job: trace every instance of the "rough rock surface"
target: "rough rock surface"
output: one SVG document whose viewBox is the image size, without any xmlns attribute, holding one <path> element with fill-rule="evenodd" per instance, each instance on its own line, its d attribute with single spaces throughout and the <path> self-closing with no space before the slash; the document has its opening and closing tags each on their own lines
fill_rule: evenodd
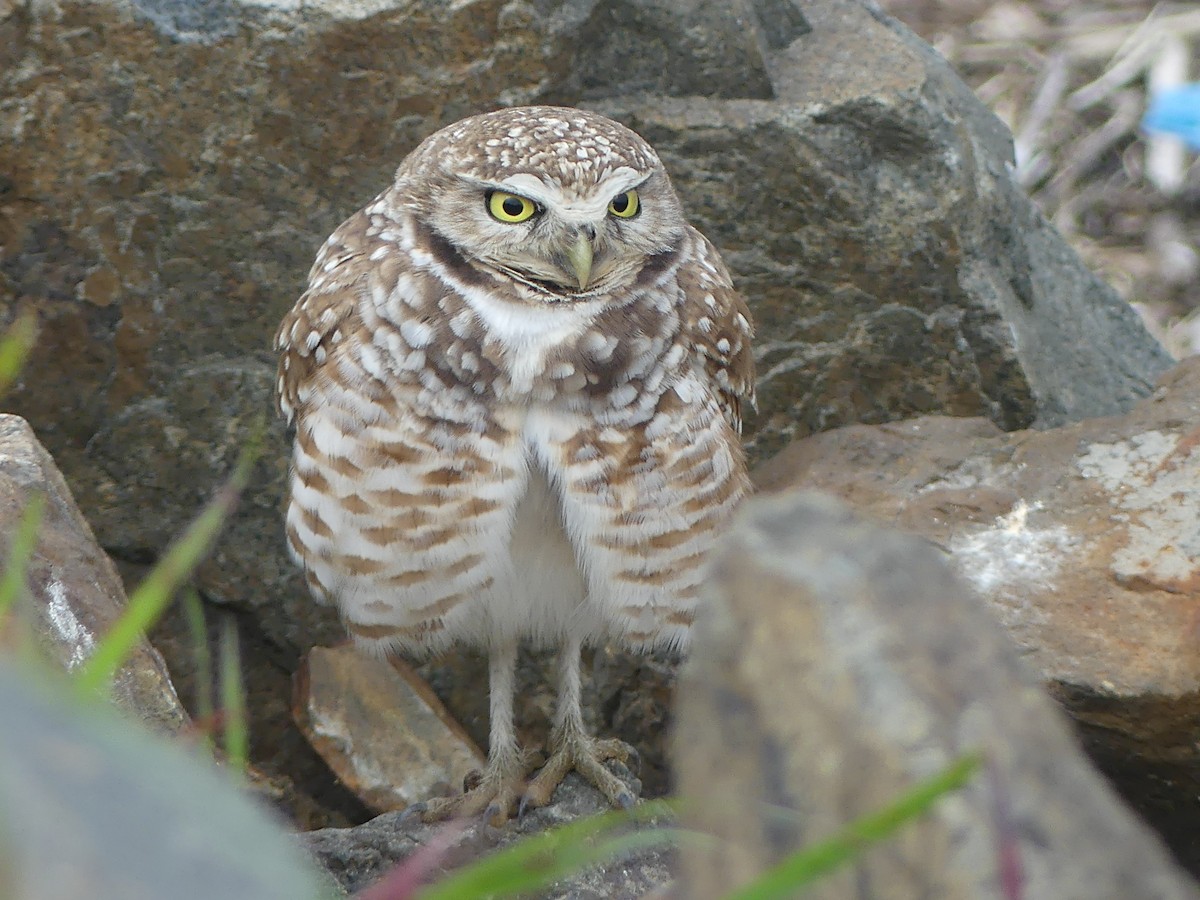
<svg viewBox="0 0 1200 900">
<path fill-rule="evenodd" d="M 854 426 L 800 440 L 757 472 L 759 488 L 770 491 L 802 486 L 833 493 L 872 518 L 921 535 L 943 548 L 1000 617 L 1026 657 L 1079 724 L 1091 753 L 1143 813 L 1158 825 L 1187 864 L 1200 870 L 1200 843 L 1193 825 L 1200 813 L 1200 753 L 1194 735 L 1200 715 L 1200 469 L 1200 359 L 1182 362 L 1163 377 L 1155 392 L 1124 416 L 1092 419 L 1058 429 L 1001 434 L 986 420 L 933 417 L 879 426 Z"/>
<path fill-rule="evenodd" d="M 1128 308 L 1090 273 L 1011 183 L 1009 135 L 929 48 L 870 4 L 847 0 L 736 0 L 723 6 L 694 0 L 469 0 L 465 2 L 225 0 L 69 0 L 19 4 L 0 2 L 0 326 L 24 306 L 39 311 L 40 340 L 13 403 L 48 443 L 104 546 L 129 562 L 151 561 L 227 471 L 259 412 L 270 408 L 272 330 L 299 293 L 316 248 L 334 227 L 386 185 L 400 160 L 422 137 L 451 120 L 501 104 L 544 102 L 586 105 L 625 119 L 660 147 L 689 215 L 722 249 L 754 310 L 760 333 L 760 413 L 750 424 L 752 451 L 761 459 L 799 435 L 857 421 L 877 422 L 931 412 L 986 416 L 1006 429 L 1116 412 L 1144 391 L 1168 362 Z M 280 508 L 287 452 L 281 427 L 271 422 L 267 454 L 228 534 L 197 578 L 203 596 L 238 611 L 292 669 L 307 646 L 339 638 L 334 615 L 312 603 L 284 552 Z M 613 677 L 596 727 L 644 745 L 619 718 L 639 705 L 638 686 Z M 468 702 L 448 706 L 464 723 L 477 714 L 478 691 L 458 691 Z M 543 696 L 526 679 L 520 696 Z"/>
<path fill-rule="evenodd" d="M 884 15 L 852 0 L 825 0 L 798 7 L 787 0 L 740 0 L 721 10 L 705 3 L 477 0 L 452 6 L 384 0 L 370 3 L 65 1 L 0 6 L 0 311 L 36 306 L 42 334 L 16 403 L 54 451 L 104 544 L 133 559 L 156 555 L 183 514 L 219 479 L 252 411 L 269 407 L 272 329 L 300 291 L 315 249 L 334 226 L 378 191 L 417 140 L 451 119 L 505 102 L 583 103 L 625 118 L 660 147 L 691 217 L 725 251 L 759 321 L 762 380 L 755 448 L 765 455 L 794 435 L 856 421 L 879 421 L 930 412 L 988 416 L 1006 428 L 1112 412 L 1146 389 L 1167 361 L 1127 308 L 1082 266 L 1010 183 L 1008 134 L 929 48 Z M 236 526 L 199 583 L 208 597 L 252 608 L 269 638 L 292 653 L 331 632 L 332 620 L 310 604 L 283 556 L 277 506 L 285 450 L 278 439 Z"/>
<path fill-rule="evenodd" d="M 27 596 L 18 602 L 16 628 L 30 624 L 47 656 L 68 672 L 85 662 L 104 633 L 123 612 L 127 601 L 119 576 L 78 509 L 54 461 L 38 441 L 29 425 L 18 416 L 0 414 L 0 570 L 8 563 L 12 541 L 27 504 L 37 493 L 46 498 L 37 546 L 26 571 Z M 189 720 L 177 697 L 161 655 L 143 638 L 113 679 L 112 698 L 119 707 L 164 732 L 176 732 Z"/>
<path fill-rule="evenodd" d="M 718 841 L 682 856 L 682 897 L 717 898 L 798 847 L 833 833 L 854 818 L 880 809 L 919 779 L 929 777 L 968 751 L 981 751 L 988 761 L 971 782 L 893 838 L 865 852 L 853 867 L 816 884 L 812 897 L 1021 897 L 1033 900 L 1200 897 L 1159 840 L 1125 808 L 1076 746 L 1064 716 L 1042 692 L 995 620 L 926 541 L 868 524 L 829 499 L 794 492 L 750 501 L 717 560 L 706 613 L 698 622 L 694 649 L 681 675 L 675 753 L 686 824 L 716 835 Z"/>
<path fill-rule="evenodd" d="M 531 811 L 519 820 L 511 820 L 502 828 L 494 828 L 476 819 L 465 823 L 457 834 L 445 826 L 433 827 L 405 819 L 402 813 L 387 813 L 355 828 L 319 830 L 303 835 L 300 839 L 342 888 L 351 893 L 362 890 L 419 849 L 451 835 L 443 857 L 430 876 L 448 871 L 513 841 L 574 820 L 606 811 L 609 807 L 603 797 L 576 775 L 570 774 L 555 793 L 552 805 Z M 664 851 L 650 851 L 594 869 L 559 884 L 539 896 L 551 900 L 635 900 L 671 882 L 670 854 Z M 636 789 L 637 783 L 622 766 L 613 769 Z M 439 838 L 439 827 L 449 829 Z"/>
<path fill-rule="evenodd" d="M 294 715 L 304 734 L 346 786 L 376 812 L 400 811 L 410 804 L 461 790 L 465 775 L 484 766 L 485 757 L 457 723 L 453 721 L 427 684 L 403 661 L 385 661 L 358 652 L 351 644 L 330 648 L 315 648 L 308 654 L 297 675 Z"/>
</svg>

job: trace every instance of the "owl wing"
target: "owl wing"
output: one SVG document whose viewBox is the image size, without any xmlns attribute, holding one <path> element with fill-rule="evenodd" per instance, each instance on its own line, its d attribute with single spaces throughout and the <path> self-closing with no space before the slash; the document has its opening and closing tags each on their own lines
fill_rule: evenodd
<svg viewBox="0 0 1200 900">
<path fill-rule="evenodd" d="M 524 450 L 518 435 L 492 419 L 485 400 L 470 392 L 455 392 L 427 362 L 426 354 L 444 356 L 432 330 L 411 307 L 440 295 L 439 282 L 419 268 L 397 237 L 407 226 L 375 203 L 340 226 L 321 249 L 309 277 L 309 286 L 282 324 L 275 342 L 280 354 L 278 397 L 279 408 L 295 427 L 286 524 L 288 544 L 315 598 L 337 602 L 348 631 L 361 645 L 378 650 L 435 651 L 461 639 L 487 641 L 488 613 L 511 589 L 508 537 L 523 487 Z"/>
<path fill-rule="evenodd" d="M 561 513 L 587 581 L 589 602 L 604 611 L 611 623 L 612 636 L 634 649 L 687 645 L 706 572 L 704 562 L 749 485 L 739 435 L 743 403 L 754 403 L 754 369 L 749 312 L 714 248 L 698 232 L 689 231 L 677 275 L 683 327 L 678 339 L 692 359 L 673 370 L 656 398 L 652 419 L 639 419 L 635 403 L 624 407 L 630 417 L 622 422 L 620 409 L 607 412 L 605 429 L 585 414 L 565 412 L 560 434 L 570 436 L 544 458 L 551 460 L 551 481 L 561 487 Z"/>
<path fill-rule="evenodd" d="M 309 273 L 307 289 L 283 320 L 275 336 L 274 346 L 279 355 L 276 404 L 289 423 L 293 424 L 297 412 L 304 404 L 309 380 L 326 359 L 333 345 L 339 341 L 348 321 L 357 316 L 358 295 L 364 276 L 364 266 L 357 264 L 373 250 L 368 231 L 369 220 L 361 211 L 341 225 L 322 246 Z"/>
<path fill-rule="evenodd" d="M 695 263 L 680 270 L 680 282 L 689 300 L 685 324 L 700 367 L 714 387 L 722 413 L 736 432 L 741 433 L 743 403 L 755 407 L 755 370 L 752 349 L 753 330 L 748 307 L 744 299 L 735 289 L 730 275 L 715 247 L 697 231 L 691 230 Z"/>
<path fill-rule="evenodd" d="M 612 421 L 604 429 L 583 412 L 562 412 L 562 417 L 576 416 L 559 430 L 568 437 L 546 454 L 551 482 L 560 486 L 560 509 L 564 526 L 587 581 L 588 603 L 601 611 L 610 624 L 610 636 L 632 649 L 645 650 L 661 646 L 686 648 L 706 574 L 704 564 L 738 502 L 750 489 L 740 442 L 704 372 L 688 365 L 658 397 L 650 422 Z"/>
</svg>

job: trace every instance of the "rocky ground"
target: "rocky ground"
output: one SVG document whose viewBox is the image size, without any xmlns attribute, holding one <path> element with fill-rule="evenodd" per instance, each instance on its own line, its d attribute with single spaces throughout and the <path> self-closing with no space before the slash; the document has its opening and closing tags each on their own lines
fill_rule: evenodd
<svg viewBox="0 0 1200 900">
<path fill-rule="evenodd" d="M 713 604 L 742 626 L 714 631 L 693 664 L 693 763 L 668 745 L 676 663 L 598 650 L 586 666 L 589 724 L 638 747 L 645 795 L 666 791 L 673 754 L 685 791 L 709 791 L 685 772 L 727 773 L 727 791 L 804 811 L 814 824 L 844 821 L 942 760 L 982 742 L 992 755 L 989 784 L 920 833 L 932 856 L 901 842 L 870 878 L 907 873 L 914 893 L 930 890 L 935 857 L 949 896 L 993 896 L 999 874 L 979 861 L 997 847 L 1025 861 L 1029 896 L 1073 896 L 1055 878 L 1107 872 L 1112 887 L 1075 896 L 1192 896 L 1194 888 L 1075 751 L 1029 670 L 1072 717 L 1092 757 L 1192 871 L 1200 871 L 1195 831 L 1196 603 L 1195 366 L 1174 364 L 1127 303 L 1080 259 L 1080 228 L 1054 228 L 1073 207 L 1015 167 L 1010 133 L 930 48 L 868 3 L 820 0 L 802 6 L 751 0 L 730 5 L 568 1 L 540 13 L 527 3 L 474 0 L 440 16 L 412 4 L 383 2 L 369 17 L 346 5 L 200 4 L 112 1 L 0 7 L 0 324 L 33 309 L 41 327 L 34 355 L 6 406 L 29 422 L 6 420 L 14 461 L 0 540 L 30 483 L 53 484 L 71 542 L 94 536 L 132 585 L 212 492 L 270 408 L 274 374 L 269 339 L 325 234 L 375 193 L 418 138 L 463 114 L 507 102 L 584 104 L 630 123 L 660 149 L 691 219 L 721 248 L 758 322 L 759 405 L 746 436 L 762 489 L 821 488 L 872 519 L 923 536 L 894 546 L 896 571 L 931 570 L 929 591 L 889 582 L 872 551 L 891 539 L 792 497 L 748 510 L 740 539 L 804 620 L 764 602 L 747 574 L 714 587 Z M 231 620 L 241 634 L 258 792 L 312 836 L 308 844 L 347 887 L 359 887 L 428 837 L 372 815 L 456 786 L 487 737 L 482 661 L 459 653 L 412 668 L 368 664 L 334 648 L 343 638 L 333 615 L 312 604 L 284 553 L 279 519 L 287 448 L 281 423 L 268 417 L 266 449 L 229 532 L 194 578 L 214 639 Z M 189 711 L 204 692 L 193 633 L 180 607 L 151 634 Z M 544 736 L 551 693 L 547 658 L 530 654 L 521 663 L 522 725 L 530 742 Z M 767 836 L 748 851 L 733 840 L 726 872 L 745 872 L 776 859 L 811 832 L 754 823 L 751 807 L 744 828 Z M 109 619 L 77 611 L 65 637 L 47 612 L 42 631 L 68 666 Z M 149 644 L 138 662 L 179 721 L 186 718 Z M 846 566 L 829 568 L 799 551 L 827 531 Z M 861 721 L 860 710 L 893 699 L 917 721 Z M 648 859 L 628 885 L 631 897 L 667 877 L 662 859 Z M 721 677 L 741 705 L 704 712 L 703 697 Z M 122 595 L 104 553 L 92 558 L 110 608 Z M 704 758 L 740 732 L 731 722 L 746 723 L 744 754 Z M 40 579 L 43 610 L 58 611 L 57 576 Z M 995 12 L 961 23 L 977 46 L 981 24 L 1010 21 Z M 827 578 L 859 567 L 862 577 L 832 596 Z M 878 772 L 853 797 L 835 787 L 864 771 Z M 1037 19 L 1065 29 L 1077 21 L 1066 6 Z M 764 682 L 795 705 L 774 710 L 758 693 Z M 506 838 L 472 831 L 464 855 Z M 863 634 L 892 649 L 872 667 Z M 766 641 L 764 652 L 740 656 L 736 637 Z M 812 699 L 811 671 L 839 690 Z M 959 568 L 971 589 L 945 574 L 930 553 Z M 841 620 L 830 597 L 855 597 Z M 761 636 L 743 620 L 762 605 Z M 888 602 L 921 615 L 888 617 Z"/>
</svg>

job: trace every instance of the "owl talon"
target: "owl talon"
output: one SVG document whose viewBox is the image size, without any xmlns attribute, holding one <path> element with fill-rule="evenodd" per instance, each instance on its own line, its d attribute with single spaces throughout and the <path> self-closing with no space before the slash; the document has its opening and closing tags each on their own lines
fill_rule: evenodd
<svg viewBox="0 0 1200 900">
<path fill-rule="evenodd" d="M 632 747 L 616 739 L 593 739 L 581 734 L 574 734 L 559 740 L 559 746 L 526 788 L 521 800 L 521 809 L 541 807 L 549 803 L 556 788 L 570 770 L 575 770 L 601 792 L 612 806 L 625 809 L 632 807 L 637 799 L 624 782 L 610 771 L 603 763 L 609 759 L 624 763 L 632 757 Z"/>
<path fill-rule="evenodd" d="M 540 763 L 541 755 L 534 750 L 516 751 L 512 757 L 506 757 L 503 762 L 492 761 L 481 771 L 470 771 L 464 778 L 464 793 L 456 797 L 434 799 L 414 806 L 422 806 L 421 821 L 428 823 L 458 818 L 479 818 L 496 828 L 502 826 L 512 815 L 528 773 Z"/>
<path fill-rule="evenodd" d="M 438 798 L 416 804 L 409 808 L 415 808 L 414 816 L 418 817 L 422 823 L 429 824 L 457 817 L 459 814 L 456 802 L 459 798 Z"/>
<path fill-rule="evenodd" d="M 617 741 L 624 748 L 624 757 L 622 758 L 615 756 L 611 758 L 619 760 L 629 771 L 635 777 L 640 776 L 641 772 L 642 760 L 640 754 L 634 746 Z"/>
<path fill-rule="evenodd" d="M 494 801 L 486 807 L 481 818 L 487 823 L 495 827 L 500 827 L 508 819 L 508 804 L 503 804 L 498 801 Z"/>
<path fill-rule="evenodd" d="M 516 795 L 516 790 L 489 780 L 485 775 L 479 785 L 464 794 L 448 798 L 440 798 L 418 805 L 422 807 L 419 813 L 421 821 L 427 824 L 454 819 L 479 817 L 490 824 L 498 827 L 508 818 Z"/>
</svg>

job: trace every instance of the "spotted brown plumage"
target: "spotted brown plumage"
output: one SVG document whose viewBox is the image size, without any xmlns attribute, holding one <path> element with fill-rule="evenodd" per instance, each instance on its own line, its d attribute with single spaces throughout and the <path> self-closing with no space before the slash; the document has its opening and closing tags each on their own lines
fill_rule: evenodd
<svg viewBox="0 0 1200 900">
<path fill-rule="evenodd" d="M 429 804 L 427 818 L 489 809 L 495 819 L 508 815 L 517 799 L 543 804 L 566 771 L 576 767 L 617 804 L 632 800 L 601 760 L 624 753 L 619 742 L 592 739 L 583 731 L 579 692 L 580 646 L 613 641 L 635 649 L 687 645 L 710 547 L 749 486 L 739 437 L 743 404 L 753 403 L 752 329 L 748 311 L 712 244 L 686 223 L 666 173 L 653 149 L 631 130 L 591 112 L 547 107 L 506 109 L 464 120 L 432 135 L 402 162 L 392 185 L 335 231 L 317 254 L 306 291 L 278 329 L 280 410 L 296 428 L 286 525 L 289 546 L 316 597 L 336 603 L 355 641 L 375 652 L 434 653 L 459 643 L 484 647 L 490 657 L 491 739 L 488 765 L 478 785 L 461 798 Z M 525 785 L 533 757 L 518 746 L 513 725 L 513 666 L 519 641 L 559 647 L 559 700 L 547 764 Z"/>
</svg>

